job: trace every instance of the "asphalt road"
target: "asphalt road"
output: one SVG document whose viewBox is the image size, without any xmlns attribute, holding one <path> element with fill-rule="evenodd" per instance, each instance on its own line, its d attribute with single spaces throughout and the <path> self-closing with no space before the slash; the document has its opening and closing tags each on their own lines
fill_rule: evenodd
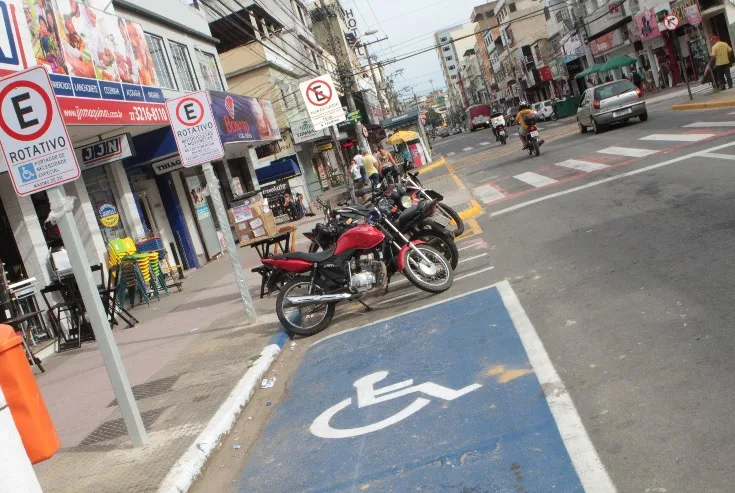
<svg viewBox="0 0 735 493">
<path fill-rule="evenodd" d="M 437 180 L 448 174 L 454 174 L 484 208 L 469 238 L 459 241 L 463 260 L 451 291 L 437 296 L 415 293 L 407 283 L 396 285 L 394 291 L 373 302 L 376 310 L 370 314 L 350 305 L 340 308 L 334 324 L 323 333 L 286 351 L 278 368 L 278 388 L 257 393 L 232 434 L 248 441 L 238 453 L 230 451 L 231 436 L 194 491 L 237 490 L 256 461 L 267 461 L 277 471 L 279 449 L 287 450 L 301 437 L 283 432 L 284 411 L 305 430 L 314 416 L 302 416 L 289 398 L 304 398 L 307 381 L 293 379 L 300 371 L 313 372 L 314 354 L 309 344 L 351 328 L 507 280 L 520 301 L 577 411 L 597 456 L 619 492 L 729 492 L 735 479 L 731 464 L 735 458 L 735 394 L 733 388 L 735 332 L 732 328 L 735 310 L 730 289 L 735 273 L 731 251 L 735 234 L 735 115 L 726 111 L 672 112 L 661 104 L 649 107 L 649 121 L 628 123 L 599 134 L 580 135 L 573 122 L 541 127 L 547 141 L 537 159 L 520 152 L 516 140 L 499 147 L 488 130 L 435 140 L 434 152 L 446 155 L 448 165 L 429 170 L 421 180 Z M 352 385 L 356 364 L 331 374 L 347 354 L 329 353 L 320 358 L 325 396 L 337 385 Z M 362 439 L 351 452 L 363 458 L 356 478 L 366 478 L 376 452 Z M 386 366 L 402 361 L 401 353 L 383 347 L 372 356 Z M 301 462 L 289 462 L 290 474 L 306 475 L 315 466 L 307 453 Z M 459 483 L 434 484 L 436 491 L 460 491 Z M 379 344 L 386 344 L 393 329 L 383 323 L 373 330 L 386 330 Z M 355 483 L 334 490 L 369 489 L 371 482 Z M 503 471 L 519 481 L 521 463 Z M 476 491 L 497 491 L 489 483 L 475 482 Z M 523 430 L 525 414 L 515 413 L 515 424 Z M 417 352 L 423 348 L 419 331 L 412 342 Z M 492 433 L 494 428 L 482 431 L 473 417 L 475 433 Z M 427 351 L 428 365 L 442 358 Z M 455 439 L 449 434 L 442 443 L 451 448 Z M 484 356 L 469 352 L 470 361 Z M 335 403 L 327 398 L 320 409 Z M 453 324 L 450 309 L 445 323 Z M 318 491 L 327 484 L 311 484 Z M 551 390 L 541 385 L 548 399 Z M 443 378 L 438 368 L 433 378 Z"/>
</svg>

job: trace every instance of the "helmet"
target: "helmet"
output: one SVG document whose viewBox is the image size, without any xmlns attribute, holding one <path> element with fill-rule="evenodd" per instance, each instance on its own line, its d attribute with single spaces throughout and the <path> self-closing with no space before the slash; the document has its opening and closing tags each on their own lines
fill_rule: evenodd
<svg viewBox="0 0 735 493">
<path fill-rule="evenodd" d="M 519 103 L 519 110 L 528 109 L 530 109 L 530 106 L 527 102 L 523 101 Z"/>
</svg>

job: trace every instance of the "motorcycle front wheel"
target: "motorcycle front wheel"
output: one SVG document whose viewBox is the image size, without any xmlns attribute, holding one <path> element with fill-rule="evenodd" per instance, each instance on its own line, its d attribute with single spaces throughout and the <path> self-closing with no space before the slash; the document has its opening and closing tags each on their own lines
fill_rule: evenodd
<svg viewBox="0 0 735 493">
<path fill-rule="evenodd" d="M 436 250 L 426 245 L 418 245 L 414 247 L 421 252 L 428 260 L 428 263 L 414 250 L 410 249 L 406 252 L 404 262 L 404 269 L 403 273 L 410 282 L 421 290 L 433 293 L 440 293 L 449 289 L 453 282 L 453 272 L 446 258 Z"/>
<path fill-rule="evenodd" d="M 451 221 L 448 227 L 452 230 L 456 238 L 457 237 L 464 233 L 465 227 L 463 221 L 457 212 L 452 208 L 440 202 L 437 205 L 438 212 L 441 212 L 441 214 L 448 217 Z"/>
<path fill-rule="evenodd" d="M 459 252 L 454 242 L 449 235 L 440 231 L 433 229 L 423 229 L 411 235 L 410 240 L 413 241 L 419 240 L 424 241 L 431 247 L 435 249 L 443 255 L 449 262 L 453 270 L 456 269 L 459 259 Z"/>
<path fill-rule="evenodd" d="M 315 334 L 325 329 L 331 321 L 335 312 L 335 302 L 310 305 L 294 305 L 288 301 L 287 297 L 326 294 L 326 288 L 320 281 L 316 280 L 312 283 L 308 278 L 298 278 L 281 287 L 276 303 L 276 312 L 279 320 L 286 331 L 291 336 L 297 335 L 307 337 Z"/>
</svg>

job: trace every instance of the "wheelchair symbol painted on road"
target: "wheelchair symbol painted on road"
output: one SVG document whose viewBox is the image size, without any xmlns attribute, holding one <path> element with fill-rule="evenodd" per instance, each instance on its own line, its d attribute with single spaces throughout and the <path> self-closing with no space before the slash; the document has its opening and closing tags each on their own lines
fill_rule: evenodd
<svg viewBox="0 0 735 493">
<path fill-rule="evenodd" d="M 475 383 L 456 390 L 431 382 L 427 382 L 413 386 L 413 378 L 377 389 L 373 388 L 375 384 L 388 377 L 388 371 L 379 371 L 358 379 L 353 385 L 356 389 L 358 409 L 414 393 L 421 393 L 434 398 L 450 401 L 480 388 L 483 385 Z M 362 435 L 380 430 L 404 420 L 429 404 L 431 400 L 423 397 L 419 397 L 409 405 L 397 413 L 387 418 L 372 424 L 356 428 L 338 429 L 331 426 L 330 421 L 333 417 L 352 403 L 352 398 L 348 398 L 329 408 L 315 419 L 310 428 L 312 434 L 321 438 L 348 438 Z"/>
</svg>

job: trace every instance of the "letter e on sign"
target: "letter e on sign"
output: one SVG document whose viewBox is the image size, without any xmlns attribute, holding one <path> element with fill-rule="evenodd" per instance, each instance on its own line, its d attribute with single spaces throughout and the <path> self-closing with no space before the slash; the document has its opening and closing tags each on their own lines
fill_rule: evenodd
<svg viewBox="0 0 735 493">
<path fill-rule="evenodd" d="M 179 97 L 167 100 L 166 107 L 181 159 L 183 167 L 191 167 L 222 158 L 225 154 L 218 129 L 218 122 L 215 123 L 208 96 L 207 91 L 199 91 Z"/>
<path fill-rule="evenodd" d="M 0 80 L 0 145 L 16 194 L 23 196 L 44 190 L 77 179 L 81 173 L 46 70 L 39 65 Z"/>
</svg>

